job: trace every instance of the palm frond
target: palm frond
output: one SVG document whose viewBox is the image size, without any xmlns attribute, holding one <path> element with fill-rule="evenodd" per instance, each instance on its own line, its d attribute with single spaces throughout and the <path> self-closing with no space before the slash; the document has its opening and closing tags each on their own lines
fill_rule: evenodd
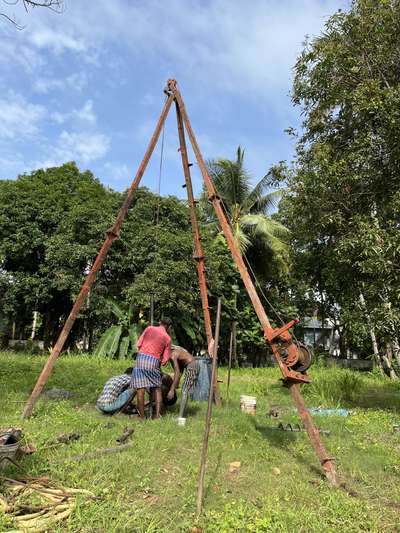
<svg viewBox="0 0 400 533">
<path fill-rule="evenodd" d="M 121 326 L 111 326 L 104 332 L 99 341 L 94 352 L 94 355 L 100 357 L 106 357 L 110 356 L 111 348 L 114 344 L 114 340 L 116 335 L 116 328 L 120 330 L 118 337 L 118 341 L 121 333 Z"/>
<path fill-rule="evenodd" d="M 106 301 L 111 310 L 118 320 L 124 320 L 126 313 L 122 306 L 118 304 L 115 300 L 111 298 L 107 298 Z"/>
<path fill-rule="evenodd" d="M 270 214 L 272 211 L 277 209 L 280 201 L 286 189 L 280 189 L 278 190 L 269 192 L 263 196 L 258 200 L 250 207 L 249 211 L 255 213 L 260 213 L 266 215 Z"/>
<path fill-rule="evenodd" d="M 232 204 L 242 204 L 248 195 L 250 190 L 250 176 L 243 166 L 244 150 L 239 146 L 237 150 L 237 155 L 236 160 L 220 159 L 207 161 L 208 170 L 219 195 L 225 204 L 228 210 Z"/>
<path fill-rule="evenodd" d="M 108 356 L 113 358 L 117 351 L 119 345 L 119 341 L 121 336 L 122 330 L 122 326 L 119 325 L 113 326 L 109 329 L 113 329 L 108 350 Z"/>
<path fill-rule="evenodd" d="M 249 212 L 256 212 L 265 214 L 270 210 L 276 208 L 285 189 L 279 189 L 275 191 L 266 192 L 269 186 L 270 176 L 268 174 L 261 178 L 248 195 L 246 202 L 246 210 Z"/>
<path fill-rule="evenodd" d="M 131 347 L 133 353 L 137 353 L 137 343 L 139 339 L 141 333 L 141 329 L 139 325 L 137 324 L 133 324 L 129 329 L 128 334 L 130 339 Z"/>
<path fill-rule="evenodd" d="M 275 220 L 260 214 L 256 215 L 254 214 L 250 214 L 242 217 L 240 222 L 244 230 L 258 236 L 264 240 L 270 249 L 276 253 L 281 252 L 287 249 L 287 245 L 285 241 L 290 234 L 290 231 L 284 226 Z"/>
<path fill-rule="evenodd" d="M 240 221 L 237 222 L 237 223 L 233 225 L 232 230 L 233 235 L 235 242 L 241 253 L 243 255 L 251 244 L 251 240 L 244 230 L 243 229 Z"/>
<path fill-rule="evenodd" d="M 130 339 L 129 335 L 125 336 L 121 339 L 121 340 L 119 348 L 119 359 L 123 359 L 127 357 L 130 340 Z"/>
</svg>

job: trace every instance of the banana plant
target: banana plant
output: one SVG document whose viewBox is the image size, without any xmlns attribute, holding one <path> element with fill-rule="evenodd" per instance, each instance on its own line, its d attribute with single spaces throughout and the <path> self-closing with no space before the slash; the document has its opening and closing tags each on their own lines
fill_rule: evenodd
<svg viewBox="0 0 400 533">
<path fill-rule="evenodd" d="M 126 308 L 112 299 L 107 299 L 106 301 L 109 308 L 117 320 L 117 324 L 110 326 L 102 335 L 97 344 L 94 354 L 94 356 L 124 359 L 129 355 L 137 352 L 137 342 L 143 328 L 140 323 L 132 323 L 133 313 L 133 305 Z"/>
</svg>

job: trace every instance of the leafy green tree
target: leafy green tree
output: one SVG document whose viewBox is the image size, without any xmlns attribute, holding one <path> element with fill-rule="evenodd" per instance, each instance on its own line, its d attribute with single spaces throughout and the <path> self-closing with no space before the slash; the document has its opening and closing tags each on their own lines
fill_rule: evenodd
<svg viewBox="0 0 400 533">
<path fill-rule="evenodd" d="M 107 190 L 89 171 L 81 173 L 74 163 L 68 163 L 60 167 L 36 171 L 29 175 L 23 175 L 14 180 L 0 181 L 0 276 L 6 287 L 3 308 L 11 320 L 15 319 L 21 324 L 27 324 L 35 309 L 43 315 L 43 334 L 47 344 L 53 343 L 62 324 L 68 314 L 86 273 L 103 239 L 105 230 L 110 226 L 119 194 Z"/>
<path fill-rule="evenodd" d="M 294 269 L 301 278 L 309 280 L 309 293 L 319 293 L 327 304 L 326 308 L 339 310 L 341 323 L 351 344 L 366 353 L 371 350 L 366 311 L 379 338 L 382 349 L 397 336 L 395 325 L 400 320 L 398 269 L 400 252 L 399 217 L 400 208 L 399 175 L 400 149 L 398 139 L 400 128 L 400 73 L 397 60 L 400 47 L 400 2 L 381 0 L 354 0 L 348 12 L 338 12 L 329 19 L 322 35 L 307 43 L 295 67 L 293 102 L 301 107 L 304 118 L 302 134 L 297 143 L 297 159 L 289 177 L 290 190 L 282 204 L 283 222 L 291 229 L 294 251 Z M 365 297 L 366 310 L 360 309 L 360 293 Z"/>
</svg>

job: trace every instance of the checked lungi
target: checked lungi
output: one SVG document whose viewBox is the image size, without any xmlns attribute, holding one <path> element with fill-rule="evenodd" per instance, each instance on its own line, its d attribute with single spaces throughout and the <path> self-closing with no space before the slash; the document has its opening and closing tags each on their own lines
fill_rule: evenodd
<svg viewBox="0 0 400 533">
<path fill-rule="evenodd" d="M 182 387 L 182 392 L 190 392 L 196 387 L 198 380 L 200 370 L 199 361 L 195 360 L 188 364 L 185 371 L 185 376 L 184 381 Z"/>
<path fill-rule="evenodd" d="M 162 380 L 160 368 L 160 361 L 158 358 L 139 352 L 136 359 L 136 364 L 132 372 L 132 377 L 131 381 L 132 387 L 137 389 L 142 388 L 157 388 L 161 387 Z"/>
</svg>

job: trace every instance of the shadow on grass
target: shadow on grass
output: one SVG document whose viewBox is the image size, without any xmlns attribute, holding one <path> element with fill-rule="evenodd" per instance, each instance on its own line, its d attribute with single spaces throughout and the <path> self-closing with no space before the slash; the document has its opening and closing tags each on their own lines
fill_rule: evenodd
<svg viewBox="0 0 400 533">
<path fill-rule="evenodd" d="M 200 406 L 196 403 L 189 403 L 187 407 L 186 406 L 185 415 L 186 417 L 195 415 L 201 410 Z"/>
<path fill-rule="evenodd" d="M 260 425 L 254 420 L 254 426 L 257 431 L 273 445 L 286 451 L 288 450 L 288 446 L 296 440 L 297 436 L 304 432 L 294 432 L 277 429 L 273 426 L 268 426 Z M 313 475 L 321 479 L 326 479 L 322 470 L 323 469 L 318 467 L 318 459 L 315 454 L 315 464 L 307 456 L 307 458 L 300 454 L 292 451 L 292 456 L 295 461 L 305 466 Z M 309 441 L 309 448 L 312 450 L 312 445 Z"/>
<path fill-rule="evenodd" d="M 367 409 L 371 408 L 386 409 L 397 412 L 400 412 L 400 386 L 396 384 L 384 384 L 377 386 L 368 386 L 364 388 L 360 394 L 353 398 L 348 402 L 350 406 L 363 408 Z"/>
<path fill-rule="evenodd" d="M 221 450 L 218 455 L 216 463 L 214 468 L 213 471 L 208 473 L 209 479 L 209 480 L 204 492 L 204 501 L 206 501 L 207 500 L 213 485 L 215 483 L 215 479 L 217 479 L 217 474 L 219 469 L 221 465 L 222 454 Z"/>
<path fill-rule="evenodd" d="M 201 407 L 196 403 L 192 403 L 190 401 L 186 407 L 184 416 L 187 418 L 190 417 L 195 416 L 201 409 Z M 171 415 L 178 416 L 179 415 L 180 405 L 180 400 L 178 400 L 178 401 L 175 405 L 167 407 L 166 408 L 165 414 L 169 414 Z"/>
<path fill-rule="evenodd" d="M 296 439 L 296 432 L 285 431 L 277 429 L 275 426 L 269 425 L 259 425 L 254 419 L 253 423 L 256 430 L 266 439 L 272 444 L 277 447 L 285 448 Z"/>
</svg>

